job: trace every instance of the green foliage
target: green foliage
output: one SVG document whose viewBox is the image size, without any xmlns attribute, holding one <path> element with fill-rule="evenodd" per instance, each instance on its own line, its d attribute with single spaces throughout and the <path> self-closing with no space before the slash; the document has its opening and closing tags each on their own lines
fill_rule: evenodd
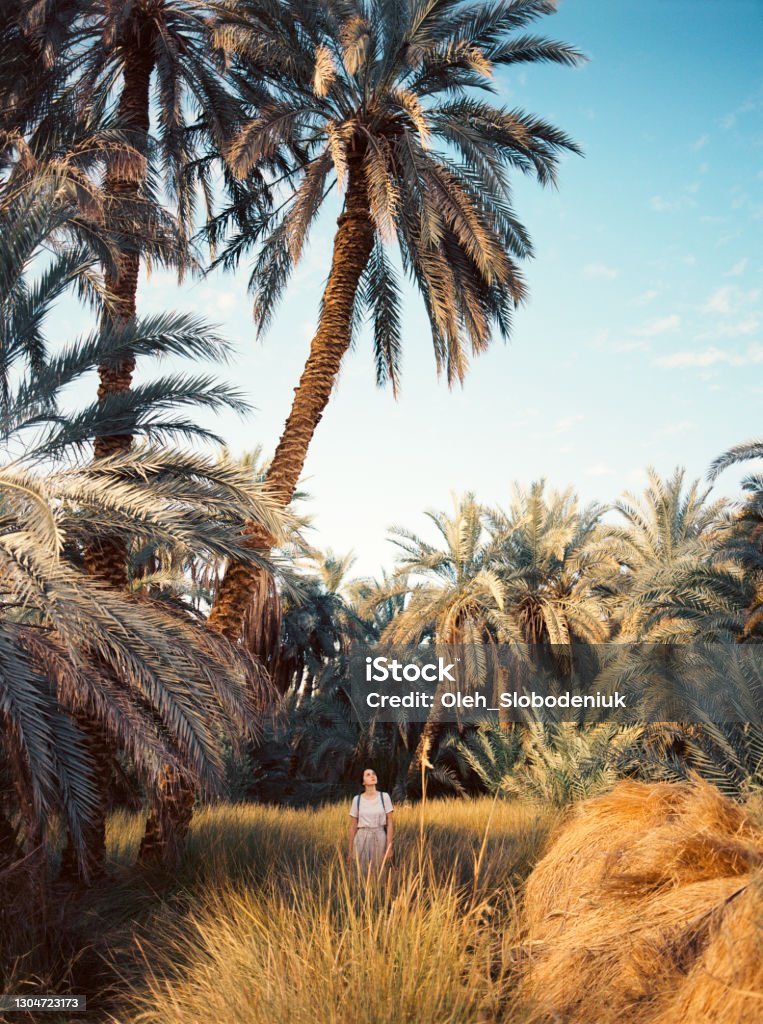
<svg viewBox="0 0 763 1024">
<path fill-rule="evenodd" d="M 473 788 L 493 795 L 500 791 L 504 781 L 515 768 L 522 755 L 522 736 L 520 727 L 514 726 L 504 730 L 498 727 L 494 721 L 486 720 L 466 729 L 463 737 L 450 734 L 441 745 L 436 764 L 440 762 L 451 763 L 462 779 L 464 787 Z"/>
<path fill-rule="evenodd" d="M 241 408 L 241 400 L 229 388 L 196 378 L 165 379 L 72 414 L 63 405 L 62 390 L 105 361 L 121 358 L 125 350 L 198 356 L 225 350 L 213 332 L 199 319 L 168 315 L 97 333 L 53 355 L 43 327 L 57 299 L 89 263 L 81 251 L 63 248 L 33 280 L 29 272 L 41 245 L 58 223 L 55 208 L 48 223 L 44 206 L 28 224 L 10 204 L 0 245 L 0 336 L 3 342 L 4 389 L 0 413 L 7 460 L 0 468 L 0 726 L 3 772 L 14 780 L 3 796 L 0 817 L 15 824 L 13 848 L 5 851 L 5 863 L 49 843 L 53 821 L 60 816 L 84 867 L 86 831 L 104 797 L 90 732 L 94 727 L 113 749 L 125 752 L 149 786 L 163 763 L 176 764 L 211 791 L 222 790 L 221 732 L 253 731 L 266 684 L 262 671 L 247 656 L 204 628 L 159 580 L 152 580 L 153 595 L 119 593 L 94 580 L 84 563 L 84 551 L 117 530 L 130 548 L 159 552 L 183 545 L 204 558 L 261 559 L 242 545 L 241 528 L 246 518 L 259 520 L 278 535 L 284 517 L 246 473 L 203 456 L 144 444 L 127 453 L 93 463 L 78 458 L 99 430 L 129 428 L 153 441 L 175 435 L 205 436 L 191 420 L 166 415 L 182 405 Z"/>
<path fill-rule="evenodd" d="M 219 260 L 232 268 L 256 245 L 250 281 L 258 327 L 266 329 L 327 197 L 334 188 L 341 193 L 350 179 L 358 182 L 377 237 L 355 300 L 355 323 L 370 314 L 378 381 L 398 389 L 402 343 L 401 287 L 383 244 L 397 241 L 403 271 L 422 294 L 431 328 L 436 364 L 451 383 L 463 380 L 470 358 L 488 347 L 493 329 L 507 337 L 514 308 L 527 291 L 517 263 L 532 255 L 530 239 L 513 211 L 509 174 L 516 170 L 553 184 L 561 154 L 580 150 L 565 133 L 531 114 L 487 102 L 494 70 L 517 63 L 543 61 L 576 66 L 583 57 L 569 45 L 515 33 L 554 8 L 536 3 L 434 4 L 424 0 L 403 4 L 377 0 L 349 0 L 341 3 L 294 0 L 279 5 L 259 0 L 225 0 L 213 32 L 214 42 L 225 54 L 250 114 L 231 144 L 228 155 L 233 171 L 243 177 L 261 169 L 269 175 L 277 162 L 287 169 L 271 183 L 285 199 L 233 235 Z"/>
<path fill-rule="evenodd" d="M 535 724 L 521 727 L 523 756 L 517 768 L 502 780 L 501 789 L 507 795 L 522 797 L 537 803 L 560 807 L 572 802 L 594 796 L 607 790 L 623 775 L 635 774 L 639 765 L 638 756 L 634 756 L 635 746 L 642 732 L 641 726 L 625 728 L 609 723 L 581 728 L 573 723 L 558 723 L 554 725 Z"/>
</svg>

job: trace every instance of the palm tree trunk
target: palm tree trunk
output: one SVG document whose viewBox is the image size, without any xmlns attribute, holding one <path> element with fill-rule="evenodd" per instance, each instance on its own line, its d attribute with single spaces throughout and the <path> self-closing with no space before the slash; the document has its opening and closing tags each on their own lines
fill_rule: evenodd
<svg viewBox="0 0 763 1024">
<path fill-rule="evenodd" d="M 112 300 L 105 314 L 108 324 L 118 327 L 125 326 L 135 318 L 141 255 L 137 220 L 146 171 L 117 160 L 107 172 L 104 187 L 108 198 L 115 205 L 114 225 L 121 236 L 115 267 L 106 271 L 105 284 Z M 148 148 L 150 84 L 155 62 L 154 50 L 155 24 L 136 9 L 132 23 L 126 32 L 123 86 L 118 108 L 117 123 L 136 152 L 145 157 Z M 164 766 L 140 848 L 139 859 L 144 862 L 160 859 L 168 863 L 176 862 L 189 828 L 195 796 L 195 786 L 169 766 Z M 90 545 L 84 555 L 87 570 L 118 589 L 124 589 L 128 582 L 128 551 L 123 539 L 116 535 Z M 102 363 L 99 367 L 98 399 L 102 401 L 110 395 L 130 391 L 136 359 L 131 355 L 117 364 Z M 132 442 L 131 433 L 96 436 L 94 443 L 95 458 L 107 457 L 129 450 Z M 94 835 L 89 857 L 98 865 L 105 849 L 102 826 Z"/>
<path fill-rule="evenodd" d="M 304 466 L 311 440 L 327 405 L 344 356 L 350 345 L 353 308 L 360 279 L 371 253 L 374 238 L 361 157 L 350 160 L 345 209 L 338 219 L 330 275 L 324 294 L 318 329 L 294 397 L 292 407 L 266 478 L 267 489 L 284 508 L 290 503 Z M 209 616 L 209 624 L 229 639 L 237 640 L 259 574 L 257 568 L 234 561 L 228 567 Z M 247 547 L 269 551 L 273 544 L 273 537 L 259 525 L 250 522 L 245 530 Z"/>
<path fill-rule="evenodd" d="M 135 318 L 140 256 L 136 216 L 146 169 L 135 166 L 135 160 L 117 159 L 107 171 L 104 185 L 108 203 L 115 207 L 113 226 L 120 235 L 115 267 L 105 270 L 105 284 L 111 300 L 103 318 L 110 326 L 123 327 Z M 154 65 L 153 37 L 155 30 L 150 21 L 143 25 L 135 20 L 124 62 L 123 85 L 116 122 L 132 147 L 141 155 L 145 155 L 148 142 L 150 81 Z M 105 538 L 87 548 L 85 558 L 86 570 L 121 590 L 128 581 L 126 544 L 119 536 Z M 102 363 L 99 367 L 98 399 L 130 390 L 135 364 L 134 356 L 130 356 L 116 364 Z M 132 440 L 131 434 L 98 435 L 93 442 L 96 459 L 129 450 Z"/>
<path fill-rule="evenodd" d="M 182 853 L 192 817 L 195 798 L 195 788 L 192 780 L 179 772 L 174 766 L 165 765 L 162 769 L 157 789 L 139 850 L 138 862 L 146 866 L 160 864 L 170 868 L 177 867 Z"/>
</svg>

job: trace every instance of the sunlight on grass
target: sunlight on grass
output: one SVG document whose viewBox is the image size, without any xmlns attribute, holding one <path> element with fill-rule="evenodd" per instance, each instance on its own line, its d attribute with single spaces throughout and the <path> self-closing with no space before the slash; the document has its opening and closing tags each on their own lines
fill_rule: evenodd
<svg viewBox="0 0 763 1024">
<path fill-rule="evenodd" d="M 514 886 L 538 857 L 556 815 L 511 802 L 484 800 L 428 802 L 424 812 L 424 846 L 418 844 L 420 808 L 401 806 L 396 811 L 395 866 L 382 884 L 362 885 L 345 864 L 347 806 L 295 811 L 252 805 L 226 805 L 204 809 L 195 817 L 188 852 L 179 880 L 188 887 L 187 898 L 177 905 L 165 903 L 138 932 L 128 997 L 113 1020 L 125 1024 L 184 1024 L 212 1020 L 218 1024 L 315 1021 L 336 1024 L 390 1021 L 441 1022 L 493 1020 L 511 995 L 509 980 L 515 939 Z M 109 824 L 111 856 L 127 860 L 134 854 L 140 832 L 131 816 L 118 815 Z"/>
</svg>

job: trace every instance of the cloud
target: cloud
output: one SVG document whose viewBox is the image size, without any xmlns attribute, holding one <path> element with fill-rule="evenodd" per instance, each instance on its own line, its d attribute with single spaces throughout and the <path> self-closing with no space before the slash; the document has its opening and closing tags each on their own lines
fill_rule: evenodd
<svg viewBox="0 0 763 1024">
<path fill-rule="evenodd" d="M 648 289 L 642 293 L 633 300 L 635 305 L 647 305 L 660 295 L 660 291 L 657 289 Z"/>
<path fill-rule="evenodd" d="M 727 130 L 731 129 L 735 125 L 736 121 L 736 114 L 732 112 L 725 115 L 719 120 L 719 124 L 722 129 Z"/>
<path fill-rule="evenodd" d="M 677 314 L 673 314 L 668 316 L 654 320 L 637 329 L 634 333 L 642 337 L 655 337 L 665 333 L 673 331 L 679 328 L 681 324 L 681 317 Z"/>
<path fill-rule="evenodd" d="M 652 209 L 658 212 L 664 212 L 673 210 L 676 208 L 675 203 L 664 199 L 658 195 L 650 197 L 649 203 Z"/>
<path fill-rule="evenodd" d="M 585 277 L 593 279 L 606 279 L 610 280 L 618 277 L 618 270 L 602 263 L 589 263 L 584 266 L 582 272 Z"/>
<path fill-rule="evenodd" d="M 530 435 L 532 439 L 536 440 L 562 436 L 572 431 L 585 417 L 581 414 L 573 414 L 558 419 L 552 429 L 548 431 L 536 432 Z M 561 447 L 557 450 L 562 451 Z"/>
<path fill-rule="evenodd" d="M 709 143 L 710 138 L 708 134 L 703 134 L 696 139 L 691 145 L 691 149 L 694 151 L 698 151 L 705 147 Z"/>
<path fill-rule="evenodd" d="M 555 427 L 555 433 L 563 434 L 568 432 L 584 419 L 583 415 L 579 414 L 574 414 L 558 420 Z"/>
<path fill-rule="evenodd" d="M 723 275 L 728 277 L 733 276 L 738 276 L 744 273 L 748 263 L 748 258 L 743 258 L 734 263 L 733 266 Z"/>
<path fill-rule="evenodd" d="M 696 201 L 688 194 L 673 200 L 665 198 L 659 195 L 652 196 L 649 201 L 649 206 L 656 212 L 671 212 L 696 206 Z M 685 188 L 686 193 L 695 193 L 699 188 L 699 183 L 692 183 Z"/>
<path fill-rule="evenodd" d="M 657 436 L 668 436 L 685 433 L 695 428 L 695 423 L 689 420 L 684 420 L 669 424 L 664 427 L 657 432 Z"/>
<path fill-rule="evenodd" d="M 654 364 L 661 367 L 670 369 L 681 368 L 705 368 L 716 365 L 723 364 L 736 367 L 763 363 L 763 345 L 755 344 L 749 346 L 744 354 L 725 351 L 713 346 L 703 350 L 675 352 L 655 359 Z"/>
<path fill-rule="evenodd" d="M 600 477 L 613 475 L 613 470 L 605 464 L 601 463 L 597 463 L 588 467 L 584 472 L 589 476 Z"/>
<path fill-rule="evenodd" d="M 748 318 L 731 324 L 722 324 L 711 330 L 704 332 L 698 336 L 698 340 L 708 339 L 714 337 L 724 337 L 731 338 L 750 335 L 756 333 L 760 325 L 761 321 L 755 317 Z"/>
<path fill-rule="evenodd" d="M 736 314 L 741 308 L 756 303 L 760 295 L 760 289 L 752 289 L 746 292 L 734 285 L 724 285 L 714 291 L 700 308 L 700 313 L 710 313 L 722 315 Z"/>
</svg>

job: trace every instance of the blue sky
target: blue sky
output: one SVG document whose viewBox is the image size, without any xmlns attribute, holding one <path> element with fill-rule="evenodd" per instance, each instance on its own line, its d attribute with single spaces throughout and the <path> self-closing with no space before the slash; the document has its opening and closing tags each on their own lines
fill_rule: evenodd
<svg viewBox="0 0 763 1024">
<path fill-rule="evenodd" d="M 508 501 L 511 483 L 545 477 L 551 487 L 573 484 L 584 500 L 611 500 L 627 488 L 639 490 L 649 463 L 665 474 L 682 464 L 691 476 L 704 476 L 711 459 L 731 445 L 760 435 L 763 400 L 763 170 L 763 2 L 758 0 L 563 0 L 557 14 L 537 24 L 542 33 L 575 44 L 591 58 L 582 69 L 533 66 L 496 79 L 503 102 L 538 114 L 564 128 L 584 147 L 585 157 L 564 159 L 557 192 L 528 180 L 516 181 L 516 210 L 533 238 L 537 257 L 525 267 L 531 298 L 516 316 L 512 339 L 475 360 L 462 390 L 436 380 L 430 336 L 420 303 L 412 292 L 406 296 L 403 388 L 398 402 L 374 384 L 371 344 L 365 337 L 346 359 L 337 390 L 316 434 L 305 471 L 316 544 L 357 553 L 356 573 L 374 574 L 395 555 L 385 533 L 392 523 L 427 532 L 423 509 L 450 507 L 450 493 L 471 490 L 490 504 Z M 236 452 L 260 443 L 273 452 L 305 359 L 330 258 L 333 220 L 322 220 L 266 339 L 255 341 L 245 271 L 177 287 L 168 275 L 156 274 L 141 284 L 140 310 L 186 309 L 207 315 L 236 344 L 236 359 L 222 374 L 237 383 L 257 409 L 250 419 L 218 418 L 215 425 Z M 85 318 L 67 305 L 59 325 L 63 334 L 85 327 Z M 737 494 L 743 471 L 724 473 L 714 493 Z"/>
</svg>

